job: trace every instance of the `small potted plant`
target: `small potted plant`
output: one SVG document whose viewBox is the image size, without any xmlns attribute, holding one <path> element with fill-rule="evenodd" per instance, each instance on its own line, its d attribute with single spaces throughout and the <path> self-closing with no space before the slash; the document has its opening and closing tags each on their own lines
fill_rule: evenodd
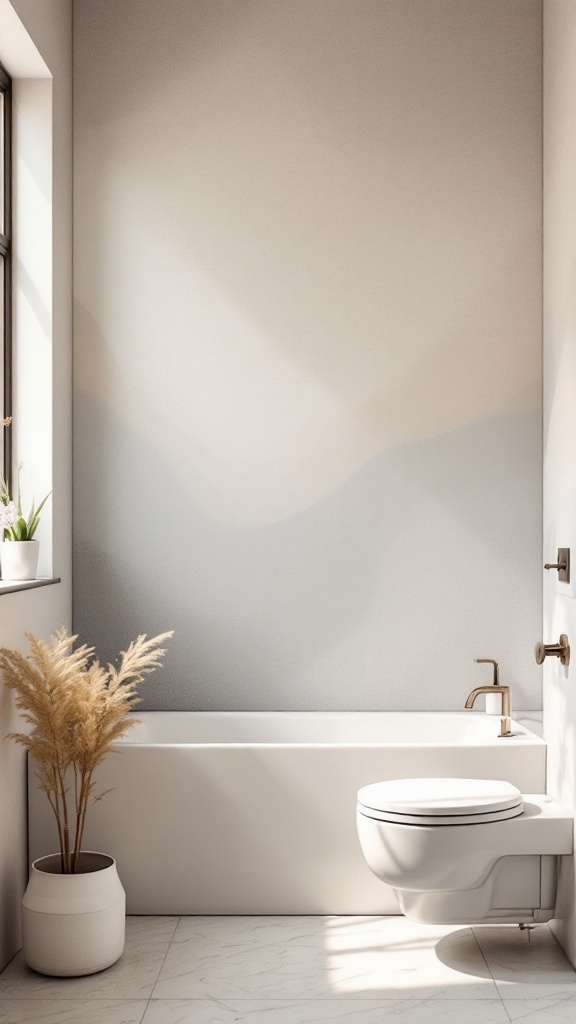
<svg viewBox="0 0 576 1024">
<path fill-rule="evenodd" d="M 0 648 L 0 667 L 6 686 L 16 694 L 16 704 L 31 732 L 9 734 L 33 756 L 40 789 L 45 792 L 53 810 L 58 832 L 59 852 L 34 861 L 23 903 L 23 951 L 28 966 L 45 975 L 72 976 L 94 973 L 111 965 L 123 954 L 125 927 L 125 896 L 112 856 L 81 849 L 86 816 L 91 806 L 106 794 L 97 792 L 94 773 L 114 745 L 136 721 L 130 711 L 140 701 L 136 688 L 144 677 L 160 665 L 165 652 L 159 645 L 172 635 L 171 631 L 148 640 L 140 635 L 121 655 L 118 669 L 93 659 L 94 649 L 85 645 L 73 650 L 75 639 L 62 627 L 47 643 L 27 633 L 31 651 L 28 657 L 8 648 Z"/>
<path fill-rule="evenodd" d="M 36 578 L 39 553 L 39 542 L 33 538 L 40 521 L 40 514 L 51 492 L 47 494 L 37 507 L 33 501 L 27 518 L 23 513 L 20 480 L 21 465 L 18 465 L 17 503 L 11 498 L 9 486 L 4 479 L 0 476 L 0 528 L 3 538 L 0 555 L 0 566 L 2 578 L 6 580 L 32 580 Z"/>
</svg>

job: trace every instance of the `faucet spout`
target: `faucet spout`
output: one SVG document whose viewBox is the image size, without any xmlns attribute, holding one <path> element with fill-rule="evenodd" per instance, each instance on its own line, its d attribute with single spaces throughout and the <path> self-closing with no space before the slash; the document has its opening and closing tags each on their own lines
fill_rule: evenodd
<svg viewBox="0 0 576 1024">
<path fill-rule="evenodd" d="M 502 725 L 501 736 L 511 735 L 509 724 L 511 713 L 510 687 L 502 685 L 491 685 L 475 688 L 468 696 L 465 703 L 465 709 L 472 709 L 478 696 L 482 694 L 488 694 L 499 693 L 501 696 L 501 707 Z"/>
</svg>

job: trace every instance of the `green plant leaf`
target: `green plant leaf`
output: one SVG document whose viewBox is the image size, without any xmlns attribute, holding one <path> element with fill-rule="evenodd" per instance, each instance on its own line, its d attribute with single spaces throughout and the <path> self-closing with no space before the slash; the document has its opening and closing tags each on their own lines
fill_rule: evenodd
<svg viewBox="0 0 576 1024">
<path fill-rule="evenodd" d="M 32 540 L 40 520 L 40 514 L 45 504 L 52 492 L 50 491 L 41 502 L 37 509 L 35 511 L 33 503 L 28 522 L 28 539 Z"/>
<path fill-rule="evenodd" d="M 21 516 L 14 524 L 11 529 L 14 541 L 23 541 L 28 540 L 26 520 Z"/>
</svg>

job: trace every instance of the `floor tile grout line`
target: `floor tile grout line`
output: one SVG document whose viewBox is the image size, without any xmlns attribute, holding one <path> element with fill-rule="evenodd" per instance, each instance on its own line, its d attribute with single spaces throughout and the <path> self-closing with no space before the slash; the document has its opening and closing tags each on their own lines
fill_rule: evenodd
<svg viewBox="0 0 576 1024">
<path fill-rule="evenodd" d="M 147 1006 L 151 1002 L 216 1002 L 224 1000 L 236 1003 L 304 1003 L 328 1003 L 342 1005 L 352 1002 L 367 1004 L 425 1002 L 430 1004 L 471 1002 L 484 1005 L 498 1000 L 493 996 L 478 998 L 472 995 L 452 996 L 439 996 L 419 995 L 415 993 L 411 995 L 387 995 L 366 997 L 352 994 L 344 996 L 286 996 L 278 998 L 260 995 L 246 996 L 217 996 L 213 995 L 189 996 L 162 996 L 152 997 L 95 995 L 85 998 L 79 996 L 37 996 L 12 995 L 3 998 L 2 1002 L 26 1002 L 35 1004 L 68 1003 L 81 1002 L 85 1004 L 105 1002 L 120 1003 L 145 1002 Z M 558 996 L 558 1005 L 563 1002 L 573 1000 L 574 996 L 568 995 L 564 998 Z M 512 999 L 511 1002 L 521 1001 Z"/>
<path fill-rule="evenodd" d="M 143 1022 L 148 1010 L 153 994 L 155 987 L 167 958 L 173 942 L 176 932 L 183 917 L 179 916 L 176 919 L 175 926 L 166 949 L 165 955 L 159 968 L 158 973 L 152 985 L 152 989 L 149 997 L 148 997 L 144 1011 L 140 1020 L 140 1024 Z"/>
<path fill-rule="evenodd" d="M 493 983 L 498 997 L 501 1003 L 508 1020 L 512 1021 L 498 986 L 496 979 L 495 979 L 489 963 L 484 953 L 477 936 L 474 927 L 470 925 L 470 931 L 471 931 L 477 946 L 483 959 Z"/>
<path fill-rule="evenodd" d="M 237 1003 L 300 1003 L 304 1004 L 313 1003 L 333 1003 L 344 1005 L 351 1002 L 366 1004 L 392 1003 L 396 1004 L 417 1002 L 457 1004 L 463 1002 L 480 1004 L 484 1005 L 492 1002 L 501 1001 L 501 997 L 492 996 L 477 998 L 472 995 L 452 996 L 441 996 L 414 995 L 378 996 L 363 997 L 358 995 L 342 996 L 287 996 L 276 998 L 261 995 L 245 996 L 211 996 L 207 995 L 197 996 L 150 996 L 148 1002 L 217 1002 L 227 1001 Z"/>
</svg>

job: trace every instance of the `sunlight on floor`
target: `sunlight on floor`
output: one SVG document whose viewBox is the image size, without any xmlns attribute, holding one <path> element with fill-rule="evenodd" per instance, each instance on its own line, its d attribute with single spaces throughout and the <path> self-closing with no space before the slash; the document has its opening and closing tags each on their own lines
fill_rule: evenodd
<svg viewBox="0 0 576 1024">
<path fill-rule="evenodd" d="M 325 922 L 325 945 L 327 956 L 327 971 L 330 987 L 336 993 L 390 995 L 421 995 L 429 997 L 444 989 L 461 990 L 480 995 L 479 989 L 490 986 L 490 975 L 470 928 L 418 925 L 401 918 L 352 918 L 328 918 Z M 439 946 L 444 950 L 442 958 L 436 953 Z"/>
</svg>

